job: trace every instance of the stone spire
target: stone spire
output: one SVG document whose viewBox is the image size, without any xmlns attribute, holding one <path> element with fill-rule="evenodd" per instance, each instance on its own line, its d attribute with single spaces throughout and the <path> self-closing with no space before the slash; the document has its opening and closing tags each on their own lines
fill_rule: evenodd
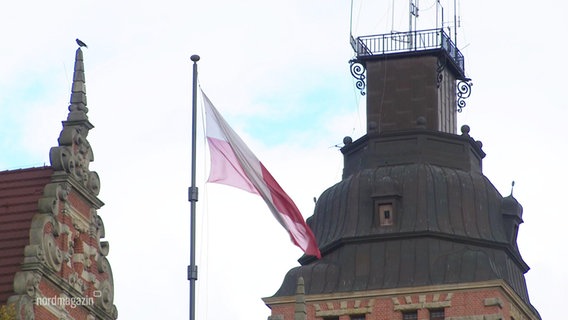
<svg viewBox="0 0 568 320">
<path fill-rule="evenodd" d="M 87 113 L 88 113 L 86 93 L 85 74 L 82 49 L 77 48 L 75 58 L 74 71 L 71 96 L 67 120 L 62 122 L 63 127 L 58 140 L 59 145 L 50 149 L 50 161 L 53 168 L 57 171 L 61 171 L 67 173 L 83 186 L 89 194 L 96 197 L 99 192 L 100 182 L 97 173 L 89 171 L 89 163 L 94 160 L 93 153 L 90 145 L 86 138 L 90 129 L 95 128 L 88 119 Z"/>
<path fill-rule="evenodd" d="M 66 122 L 70 125 L 84 124 L 88 131 L 89 130 L 94 127 L 89 123 L 87 113 L 88 113 L 86 91 L 85 76 L 85 72 L 83 58 L 83 53 L 80 47 L 76 50 L 71 97 L 70 98 L 69 114 Z M 66 124 L 64 121 L 64 127 Z"/>
</svg>

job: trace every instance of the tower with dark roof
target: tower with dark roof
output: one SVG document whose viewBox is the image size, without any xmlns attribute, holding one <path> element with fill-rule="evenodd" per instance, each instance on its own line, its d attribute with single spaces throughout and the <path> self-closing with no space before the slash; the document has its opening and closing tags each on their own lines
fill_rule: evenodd
<svg viewBox="0 0 568 320">
<path fill-rule="evenodd" d="M 58 139 L 58 145 L 50 149 L 50 166 L 0 172 L 0 305 L 11 306 L 16 319 L 29 319 L 52 320 L 60 319 L 115 320 L 118 315 L 114 300 L 114 284 L 111 267 L 107 257 L 109 250 L 109 242 L 102 240 L 105 236 L 105 227 L 97 211 L 105 204 L 98 198 L 100 184 L 99 175 L 88 166 L 94 160 L 93 151 L 86 136 L 93 127 L 88 118 L 83 53 L 79 47 L 76 52 L 71 96 L 68 115 Z"/>
<path fill-rule="evenodd" d="M 476 320 L 481 319 L 540 319 L 537 310 L 531 305 L 524 275 L 530 269 L 522 258 L 516 243 L 517 232 L 522 219 L 522 207 L 512 195 L 503 197 L 482 172 L 482 160 L 485 156 L 481 142 L 472 139 L 469 126 L 463 126 L 457 133 L 457 114 L 464 106 L 471 87 L 464 68 L 464 58 L 450 37 L 441 29 L 434 29 L 356 38 L 351 41 L 357 57 L 351 61 L 355 76 L 360 80 L 358 86 L 367 95 L 367 134 L 356 140 L 347 137 L 343 148 L 344 166 L 342 180 L 322 193 L 308 222 L 314 232 L 322 253 L 321 261 L 306 255 L 299 260 L 301 265 L 289 271 L 277 293 L 263 300 L 271 310 L 271 320 L 325 319 L 330 320 L 371 319 L 375 320 L 426 319 Z"/>
</svg>

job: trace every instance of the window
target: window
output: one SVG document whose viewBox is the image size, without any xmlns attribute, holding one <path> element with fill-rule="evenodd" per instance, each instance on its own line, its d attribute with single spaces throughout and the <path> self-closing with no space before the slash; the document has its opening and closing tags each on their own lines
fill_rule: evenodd
<svg viewBox="0 0 568 320">
<path fill-rule="evenodd" d="M 413 311 L 409 312 L 403 312 L 403 320 L 417 320 L 418 318 L 417 311 Z"/>
<path fill-rule="evenodd" d="M 437 310 L 430 310 L 430 320 L 444 320 L 445 318 L 445 314 L 443 309 L 439 309 Z"/>
<path fill-rule="evenodd" d="M 323 320 L 339 320 L 339 317 L 335 316 L 330 316 L 326 317 L 323 317 Z"/>
<path fill-rule="evenodd" d="M 380 203 L 379 202 L 377 211 L 379 219 L 379 225 L 382 226 L 388 226 L 393 225 L 394 216 L 394 207 L 392 203 Z"/>
<path fill-rule="evenodd" d="M 364 314 L 358 314 L 356 315 L 352 315 L 350 316 L 350 320 L 365 320 L 366 318 Z"/>
</svg>

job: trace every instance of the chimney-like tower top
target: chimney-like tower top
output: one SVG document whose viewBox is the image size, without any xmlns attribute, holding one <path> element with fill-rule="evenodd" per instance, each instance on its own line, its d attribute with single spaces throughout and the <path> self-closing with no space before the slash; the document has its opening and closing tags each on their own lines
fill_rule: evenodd
<svg viewBox="0 0 568 320">
<path fill-rule="evenodd" d="M 413 129 L 417 127 L 449 133 L 456 133 L 457 129 L 456 113 L 466 104 L 462 100 L 470 94 L 470 80 L 466 77 L 464 67 L 464 57 L 447 34 L 441 29 L 401 32 L 352 38 L 351 43 L 357 57 L 351 61 L 352 71 L 361 71 L 353 74 L 361 80 L 367 80 L 366 85 L 360 81 L 358 86 L 367 90 L 367 133 L 372 134 L 379 134 L 383 132 Z M 366 76 L 362 75 L 366 70 Z"/>
</svg>

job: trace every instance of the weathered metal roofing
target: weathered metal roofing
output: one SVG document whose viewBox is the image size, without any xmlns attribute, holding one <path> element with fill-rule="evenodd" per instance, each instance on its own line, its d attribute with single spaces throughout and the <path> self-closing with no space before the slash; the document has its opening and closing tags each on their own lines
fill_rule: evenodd
<svg viewBox="0 0 568 320">
<path fill-rule="evenodd" d="M 0 304 L 5 304 L 9 296 L 13 294 L 13 282 L 15 273 L 20 270 L 20 266 L 24 259 L 24 248 L 29 242 L 31 222 L 33 215 L 38 212 L 38 200 L 42 196 L 45 185 L 49 183 L 53 172 L 52 167 L 40 167 L 33 168 L 0 172 Z"/>
<path fill-rule="evenodd" d="M 444 234 L 474 240 L 496 242 L 506 244 L 507 240 L 503 228 L 500 210 L 503 198 L 487 178 L 481 174 L 472 173 L 456 169 L 425 164 L 408 164 L 364 170 L 342 181 L 324 192 L 319 199 L 311 223 L 319 244 L 323 248 L 344 237 L 385 236 L 393 234 L 427 232 Z M 373 210 L 375 199 L 381 197 L 400 198 L 400 207 L 395 211 L 397 223 L 384 227 L 377 226 Z M 398 191 L 378 191 L 391 189 Z"/>
<path fill-rule="evenodd" d="M 503 251 L 495 248 L 474 246 L 463 243 L 435 237 L 404 238 L 379 241 L 367 241 L 363 243 L 347 243 L 337 250 L 333 251 L 319 261 L 295 268 L 289 271 L 281 287 L 274 296 L 292 296 L 295 289 L 294 281 L 300 276 L 304 278 L 306 294 L 320 294 L 411 287 L 433 285 L 465 283 L 499 279 L 505 280 L 523 300 L 528 301 L 528 294 L 523 274 L 512 259 Z"/>
<path fill-rule="evenodd" d="M 306 294 L 361 291 L 431 285 L 451 284 L 503 279 L 524 300 L 530 305 L 524 275 L 529 269 L 516 248 L 516 236 L 512 231 L 521 221 L 522 206 L 511 196 L 504 198 L 481 172 L 481 159 L 485 154 L 481 151 L 480 144 L 471 139 L 465 130 L 462 136 L 424 130 L 417 130 L 376 136 L 366 136 L 344 149 L 345 163 L 343 180 L 325 191 L 318 199 L 314 214 L 307 222 L 314 232 L 323 255 L 321 260 L 305 256 L 300 259 L 301 266 L 290 270 L 276 296 L 293 296 L 298 276 L 304 277 Z M 385 203 L 392 205 L 392 224 L 381 225 L 378 206 Z M 513 221 L 508 217 L 519 218 Z"/>
<path fill-rule="evenodd" d="M 319 199 L 314 215 L 309 221 L 325 256 L 322 260 L 296 269 L 287 277 L 300 273 L 306 280 L 306 294 L 338 292 L 477 281 L 497 279 L 505 279 L 523 298 L 528 299 L 523 275 L 528 269 L 518 253 L 508 242 L 502 223 L 501 208 L 503 198 L 489 181 L 482 174 L 472 174 L 461 170 L 434 166 L 427 164 L 410 164 L 363 171 L 346 179 L 325 191 Z M 384 184 L 399 185 L 400 204 L 394 213 L 396 222 L 391 226 L 379 226 L 376 221 L 373 196 L 378 189 L 397 190 Z M 294 293 L 295 281 L 286 281 L 291 287 L 280 289 L 277 295 Z"/>
</svg>

